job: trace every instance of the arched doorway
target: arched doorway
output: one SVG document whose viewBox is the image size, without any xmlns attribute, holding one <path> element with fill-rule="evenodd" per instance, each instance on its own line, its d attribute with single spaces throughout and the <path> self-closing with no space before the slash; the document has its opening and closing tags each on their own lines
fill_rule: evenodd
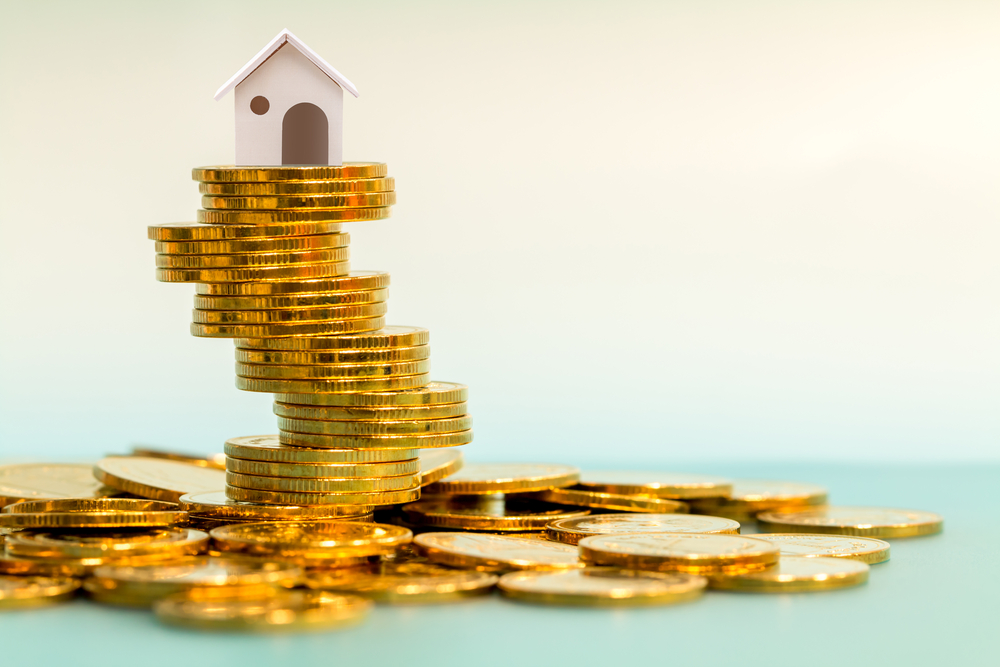
<svg viewBox="0 0 1000 667">
<path fill-rule="evenodd" d="M 301 103 L 292 107 L 285 113 L 282 123 L 282 164 L 325 165 L 329 164 L 329 133 L 328 120 L 322 109 L 312 103 Z"/>
</svg>

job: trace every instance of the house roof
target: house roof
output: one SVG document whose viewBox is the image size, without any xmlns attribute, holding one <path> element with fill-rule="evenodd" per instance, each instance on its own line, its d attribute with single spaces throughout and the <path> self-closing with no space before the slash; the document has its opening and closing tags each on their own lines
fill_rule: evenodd
<svg viewBox="0 0 1000 667">
<path fill-rule="evenodd" d="M 335 82 L 354 96 L 358 97 L 359 93 L 353 83 L 345 77 L 287 29 L 284 29 L 273 39 L 252 59 L 247 63 L 223 85 L 219 89 L 215 94 L 214 99 L 218 101 L 250 75 L 278 50 L 286 44 L 292 45 Z"/>
</svg>

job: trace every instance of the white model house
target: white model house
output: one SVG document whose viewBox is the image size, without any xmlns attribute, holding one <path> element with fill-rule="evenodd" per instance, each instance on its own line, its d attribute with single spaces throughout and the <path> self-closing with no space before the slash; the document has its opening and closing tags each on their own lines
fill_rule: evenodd
<svg viewBox="0 0 1000 667">
<path fill-rule="evenodd" d="M 342 165 L 343 104 L 344 90 L 356 97 L 360 94 L 353 84 L 305 44 L 286 29 L 282 31 L 215 93 L 215 99 L 219 100 L 235 87 L 236 166 L 293 165 Z"/>
</svg>

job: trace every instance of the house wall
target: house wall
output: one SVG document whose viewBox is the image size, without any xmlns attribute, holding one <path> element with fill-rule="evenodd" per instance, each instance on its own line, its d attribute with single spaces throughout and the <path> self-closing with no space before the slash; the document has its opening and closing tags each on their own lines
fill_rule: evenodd
<svg viewBox="0 0 1000 667">
<path fill-rule="evenodd" d="M 342 161 L 343 89 L 314 65 L 294 47 L 287 44 L 282 47 L 235 88 L 236 164 L 240 166 L 282 165 L 282 121 L 287 110 L 297 104 L 305 102 L 314 104 L 324 111 L 328 119 L 329 165 L 340 165 Z M 270 106 L 264 115 L 255 114 L 250 107 L 251 100 L 258 95 L 267 98 Z"/>
</svg>

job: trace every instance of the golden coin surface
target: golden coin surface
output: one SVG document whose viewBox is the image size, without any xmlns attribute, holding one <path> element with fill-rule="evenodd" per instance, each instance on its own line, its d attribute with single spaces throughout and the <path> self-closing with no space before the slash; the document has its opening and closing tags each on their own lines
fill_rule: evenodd
<svg viewBox="0 0 1000 667">
<path fill-rule="evenodd" d="M 279 429 L 292 432 L 340 435 L 378 436 L 383 435 L 416 435 L 465 431 L 472 427 L 472 418 L 467 416 L 447 419 L 395 421 L 329 421 L 292 419 L 284 417 L 278 417 Z"/>
<path fill-rule="evenodd" d="M 100 497 L 109 493 L 109 489 L 94 477 L 91 464 L 62 464 L 58 463 L 40 464 L 17 464 L 0 466 L 0 507 L 8 504 L 26 500 L 45 499 Z"/>
<path fill-rule="evenodd" d="M 469 404 L 463 402 L 439 405 L 408 407 L 379 407 L 375 408 L 299 405 L 275 401 L 273 409 L 274 413 L 279 416 L 297 419 L 322 420 L 399 421 L 452 418 L 466 416 Z M 420 349 L 418 348 L 402 348 L 406 349 Z"/>
<path fill-rule="evenodd" d="M 264 310 L 193 310 L 193 321 L 200 324 L 233 324 L 264 325 L 276 323 L 369 318 L 381 317 L 388 311 L 385 301 L 365 304 L 353 304 L 320 308 Z"/>
<path fill-rule="evenodd" d="M 279 435 L 274 435 L 246 436 L 228 439 L 224 445 L 226 456 L 240 459 L 286 463 L 321 464 L 343 463 L 347 464 L 396 462 L 416 459 L 420 453 L 417 449 L 394 449 L 372 450 L 342 449 L 294 447 L 280 444 Z"/>
<path fill-rule="evenodd" d="M 468 391 L 466 386 L 456 383 L 434 381 L 420 387 L 405 391 L 383 392 L 369 392 L 349 394 L 305 394 L 281 393 L 275 398 L 278 402 L 302 405 L 337 407 L 410 407 L 433 406 L 467 401 Z"/>
<path fill-rule="evenodd" d="M 386 207 L 396 204 L 396 192 L 370 192 L 318 195 L 296 195 L 228 197 L 224 196 L 203 195 L 201 199 L 202 206 L 206 211 L 217 210 L 248 211 L 265 210 L 336 209 Z"/>
<path fill-rule="evenodd" d="M 420 461 L 416 458 L 404 461 L 383 463 L 359 464 L 330 463 L 318 464 L 286 463 L 245 460 L 233 458 L 228 461 L 228 471 L 234 473 L 275 477 L 331 479 L 389 477 L 420 474 Z"/>
<path fill-rule="evenodd" d="M 289 265 L 225 268 L 183 269 L 156 268 L 156 279 L 162 282 L 235 283 L 266 281 L 305 280 L 343 276 L 349 274 L 350 266 L 348 261 L 334 262 L 293 264 Z"/>
<path fill-rule="evenodd" d="M 182 496 L 179 505 L 193 516 L 256 522 L 288 520 L 321 520 L 361 516 L 370 513 L 372 508 L 358 505 L 330 505 L 312 506 L 290 505 L 272 505 L 241 502 L 227 498 L 224 491 L 189 494 Z"/>
<path fill-rule="evenodd" d="M 713 588 L 735 591 L 769 593 L 809 592 L 836 589 L 860 585 L 867 582 L 870 566 L 861 561 L 843 558 L 782 556 L 775 566 L 763 570 L 734 574 L 713 575 L 709 577 L 709 586 Z"/>
<path fill-rule="evenodd" d="M 549 489 L 532 494 L 536 499 L 556 504 L 628 512 L 665 514 L 670 513 L 685 513 L 689 509 L 685 503 L 673 500 L 644 496 L 630 496 L 618 494 L 604 493 L 585 489 L 567 488 Z"/>
<path fill-rule="evenodd" d="M 332 504 L 337 505 L 353 504 L 367 506 L 390 505 L 414 501 L 420 498 L 420 488 L 399 491 L 366 493 L 308 493 L 286 492 L 230 487 L 226 489 L 227 496 L 232 499 L 245 502 L 285 505 L 304 505 L 311 506 Z"/>
<path fill-rule="evenodd" d="M 386 163 L 370 162 L 346 162 L 338 166 L 235 166 L 231 165 L 200 167 L 192 170 L 192 179 L 201 182 L 234 183 L 258 183 L 298 181 L 324 181 L 350 179 L 382 178 L 387 176 L 387 167 Z"/>
<path fill-rule="evenodd" d="M 498 580 L 497 576 L 486 572 L 457 570 L 428 563 L 416 562 L 390 563 L 377 564 L 368 568 L 342 569 L 326 571 L 313 571 L 306 576 L 305 584 L 309 589 L 326 590 L 355 594 L 381 602 L 417 602 L 421 603 L 447 601 L 490 592 Z"/>
<path fill-rule="evenodd" d="M 226 477 L 227 483 L 233 487 L 292 493 L 323 493 L 327 494 L 346 493 L 380 493 L 409 490 L 419 487 L 419 475 L 415 474 L 386 477 L 362 478 L 300 478 L 252 475 L 227 472 Z"/>
<path fill-rule="evenodd" d="M 473 431 L 467 430 L 453 433 L 403 436 L 348 436 L 305 434 L 283 431 L 279 435 L 280 443 L 288 445 L 299 445 L 309 447 L 352 448 L 371 449 L 388 449 L 399 448 L 404 449 L 450 447 L 468 444 L 473 440 Z"/>
<path fill-rule="evenodd" d="M 157 267 L 171 269 L 219 269 L 288 266 L 292 265 L 343 262 L 350 259 L 350 249 L 346 247 L 287 252 L 227 254 L 157 254 L 155 258 Z"/>
<path fill-rule="evenodd" d="M 734 480 L 729 498 L 710 498 L 692 501 L 691 509 L 699 513 L 712 514 L 717 511 L 728 514 L 733 513 L 754 514 L 758 512 L 782 508 L 825 504 L 828 492 L 824 487 L 806 483 L 766 480 Z"/>
<path fill-rule="evenodd" d="M 209 535 L 199 530 L 176 528 L 165 528 L 154 530 L 140 531 L 104 532 L 93 534 L 48 533 L 37 531 L 20 531 L 9 536 L 5 543 L 9 555 L 31 558 L 72 559 L 82 561 L 86 564 L 98 565 L 109 560 L 143 558 L 173 558 L 201 553 L 208 547 Z"/>
<path fill-rule="evenodd" d="M 341 320 L 328 320 L 282 323 L 260 324 L 208 324 L 192 323 L 189 328 L 192 335 L 203 337 L 214 337 L 237 338 L 248 335 L 259 337 L 320 336 L 347 334 L 376 330 L 384 325 L 385 317 L 377 317 Z M 253 391 L 275 391 L 273 390 L 249 389 Z"/>
<path fill-rule="evenodd" d="M 430 355 L 430 345 L 423 345 L 414 347 L 359 350 L 345 350 L 325 352 L 306 352 L 251 350 L 236 348 L 236 361 L 245 364 L 271 364 L 281 366 L 308 366 L 371 365 L 392 364 L 404 362 L 409 363 L 428 359 Z"/>
<path fill-rule="evenodd" d="M 412 540 L 419 551 L 432 561 L 453 567 L 473 569 L 485 571 L 524 570 L 558 570 L 579 568 L 585 565 L 579 560 L 577 548 L 571 546 L 548 541 L 501 535 L 478 533 L 432 532 L 418 535 Z"/>
<path fill-rule="evenodd" d="M 102 459 L 93 467 L 93 474 L 104 483 L 125 492 L 146 498 L 176 502 L 186 493 L 222 490 L 225 486 L 225 473 L 219 470 L 190 464 L 178 461 L 146 457 L 129 457 L 113 456 Z"/>
<path fill-rule="evenodd" d="M 0 574 L 24 577 L 28 576 L 51 577 L 85 577 L 90 570 L 87 566 L 71 561 L 55 559 L 21 558 L 13 556 L 5 556 L 0 551 Z"/>
<path fill-rule="evenodd" d="M 304 236 L 340 233 L 343 225 L 339 222 L 306 222 L 302 223 L 282 223 L 258 225 L 215 225 L 199 223 L 167 223 L 148 226 L 148 238 L 155 241 L 172 242 L 200 242 L 225 241 L 243 239 L 273 239 L 296 236 Z"/>
<path fill-rule="evenodd" d="M 269 364 L 250 364 L 236 363 L 236 373 L 243 377 L 271 379 L 290 379 L 294 380 L 309 379 L 329 379 L 363 377 L 382 377 L 407 376 L 430 372 L 430 360 L 421 360 L 380 364 L 346 364 L 323 366 L 289 366 Z"/>
<path fill-rule="evenodd" d="M 203 194 L 232 197 L 248 197 L 291 195 L 315 195 L 372 192 L 388 192 L 394 190 L 395 180 L 391 177 L 347 180 L 322 180 L 287 182 L 239 183 L 212 183 L 204 182 L 199 185 L 199 192 Z"/>
<path fill-rule="evenodd" d="M 175 451 L 146 446 L 132 446 L 131 455 L 155 458 L 162 458 L 212 468 L 225 470 L 225 455 L 222 453 L 217 453 L 202 455 Z"/>
<path fill-rule="evenodd" d="M 363 291 L 339 291 L 310 294 L 297 294 L 273 296 L 224 296 L 196 295 L 194 301 L 195 308 L 203 310 L 267 310 L 305 308 L 320 308 L 336 306 L 369 304 L 386 301 L 389 293 L 387 289 L 375 289 Z M 295 353 L 248 351 L 260 355 L 301 354 Z M 237 360 L 261 363 L 261 357 L 248 358 Z M 284 357 L 287 358 L 304 359 L 307 357 Z M 293 363 L 288 360 L 283 363 Z"/>
<path fill-rule="evenodd" d="M 399 546 L 410 543 L 412 539 L 412 532 L 405 528 L 384 524 L 341 521 L 311 521 L 307 522 L 282 522 L 239 524 L 218 528 L 211 531 L 211 536 L 216 547 L 223 550 L 261 556 L 272 555 L 302 556 L 316 559 L 372 556 L 394 552 Z"/>
<path fill-rule="evenodd" d="M 30 606 L 69 599 L 80 586 L 80 579 L 59 577 L 13 576 L 1 575 L 0 580 L 0 608 Z"/>
<path fill-rule="evenodd" d="M 637 471 L 584 471 L 578 484 L 580 487 L 602 492 L 629 495 L 649 495 L 671 499 L 681 499 L 728 496 L 733 483 L 726 479 L 693 474 Z"/>
<path fill-rule="evenodd" d="M 495 496 L 473 497 L 444 497 L 430 498 L 406 505 L 402 508 L 409 522 L 416 525 L 469 530 L 492 531 L 514 531 L 543 530 L 548 522 L 585 516 L 589 510 L 571 509 L 534 500 Z"/>
<path fill-rule="evenodd" d="M 845 558 L 856 560 L 869 564 L 881 563 L 890 559 L 890 543 L 875 538 L 840 535 L 796 533 L 763 533 L 752 536 L 757 539 L 761 539 L 775 544 L 780 548 L 780 556 Z"/>
<path fill-rule="evenodd" d="M 739 534 L 740 524 L 734 520 L 718 517 L 667 513 L 669 514 L 603 514 L 553 521 L 545 527 L 549 539 L 570 544 L 578 544 L 581 539 L 594 535 L 633 534 L 640 533 L 695 533 L 718 534 Z"/>
<path fill-rule="evenodd" d="M 196 286 L 196 294 L 201 295 L 222 297 L 285 296 L 384 289 L 389 286 L 390 278 L 389 273 L 370 271 L 352 271 L 343 276 L 306 280 L 292 280 L 266 283 L 200 284 Z"/>
<path fill-rule="evenodd" d="M 121 498 L 101 498 L 97 499 L 63 499 L 43 501 L 27 501 L 6 506 L 0 514 L 0 527 L 45 529 L 88 528 L 160 527 L 174 525 L 187 519 L 187 513 L 180 510 L 176 504 L 152 500 Z"/>
<path fill-rule="evenodd" d="M 237 348 L 244 349 L 291 351 L 319 351 L 362 350 L 417 346 L 429 344 L 429 331 L 425 328 L 402 326 L 387 326 L 380 330 L 351 336 L 304 338 L 277 340 L 265 339 L 261 340 L 243 339 L 236 341 Z"/>
<path fill-rule="evenodd" d="M 488 463 L 484 464 L 467 464 L 459 471 L 428 488 L 426 493 L 452 495 L 510 493 L 522 493 L 572 485 L 579 479 L 580 471 L 576 467 L 558 464 L 536 463 Z"/>
<path fill-rule="evenodd" d="M 769 567 L 778 561 L 779 548 L 768 542 L 738 535 L 696 533 L 594 534 L 579 541 L 580 558 L 589 563 L 643 570 L 667 570 L 687 572 L 696 574 L 741 572 Z"/>
<path fill-rule="evenodd" d="M 288 380 L 236 377 L 236 387 L 243 390 L 271 393 L 298 392 L 335 393 L 349 393 L 399 391 L 426 385 L 430 381 L 427 373 L 415 375 L 368 378 L 354 378 L 295 380 Z M 313 446 L 304 442 L 305 446 Z M 363 322 L 369 320 L 357 320 Z"/>
<path fill-rule="evenodd" d="M 943 518 L 935 513 L 917 510 L 870 507 L 828 506 L 816 508 L 784 512 L 769 512 L 758 515 L 758 521 L 762 532 L 789 532 L 822 533 L 894 538 L 929 535 L 941 532 L 943 528 Z"/>
<path fill-rule="evenodd" d="M 203 630 L 244 631 L 256 633 L 325 629 L 348 626 L 359 623 L 369 611 L 373 603 L 360 597 L 340 595 L 321 591 L 290 591 L 269 598 L 242 600 L 190 599 L 182 595 L 172 596 L 157 603 L 154 608 L 159 619 L 170 624 Z"/>
<path fill-rule="evenodd" d="M 217 225 L 253 225 L 270 226 L 282 224 L 312 224 L 324 222 L 348 222 L 381 220 L 391 217 L 391 206 L 384 207 L 354 208 L 292 209 L 270 210 L 196 210 L 196 222 Z"/>
<path fill-rule="evenodd" d="M 348 247 L 351 237 L 346 233 L 333 233 L 269 238 L 258 238 L 202 241 L 156 241 L 155 246 L 156 253 L 167 255 L 237 255 L 247 253 L 287 253 Z"/>
<path fill-rule="evenodd" d="M 464 464 L 463 456 L 461 451 L 443 449 L 423 452 L 419 454 L 419 463 L 421 479 L 419 484 L 424 487 L 457 472 Z"/>
<path fill-rule="evenodd" d="M 525 601 L 550 604 L 596 606 L 632 606 L 670 604 L 690 601 L 699 598 L 708 583 L 704 577 L 682 573 L 653 573 L 623 570 L 616 568 L 589 568 L 581 570 L 571 570 L 559 572 L 509 572 L 500 579 L 499 588 L 506 596 Z"/>
</svg>

